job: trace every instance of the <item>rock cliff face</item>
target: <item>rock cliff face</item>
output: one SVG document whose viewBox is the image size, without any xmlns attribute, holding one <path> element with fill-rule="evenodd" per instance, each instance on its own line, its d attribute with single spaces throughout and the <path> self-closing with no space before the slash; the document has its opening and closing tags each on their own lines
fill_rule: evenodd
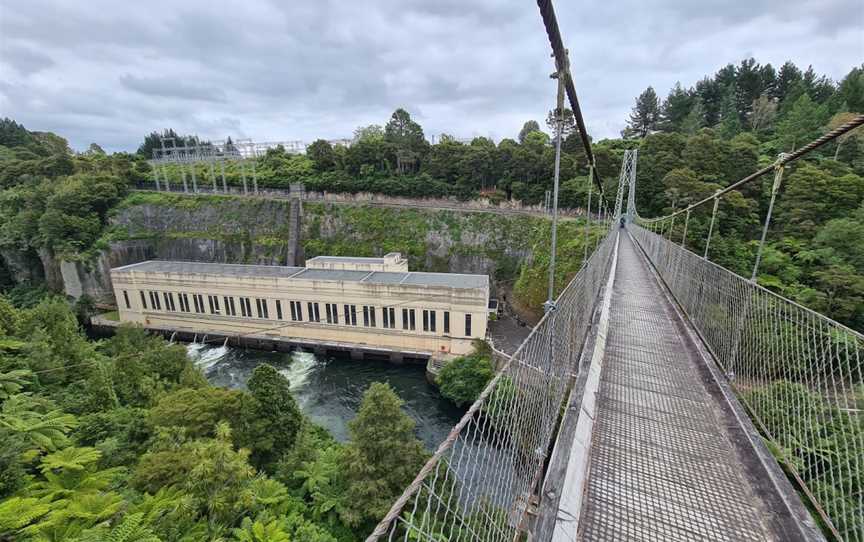
<svg viewBox="0 0 864 542">
<path fill-rule="evenodd" d="M 5 250 L 1 254 L 9 270 L 15 270 L 22 281 L 45 280 L 50 286 L 76 298 L 86 294 L 101 303 L 111 303 L 113 299 L 110 277 L 110 268 L 150 259 L 165 259 L 277 265 L 302 265 L 304 258 L 322 254 L 364 256 L 379 256 L 394 250 L 408 255 L 411 270 L 490 274 L 494 284 L 511 283 L 518 275 L 520 267 L 533 258 L 533 245 L 548 227 L 548 221 L 538 217 L 497 215 L 479 212 L 385 208 L 352 204 L 308 203 L 301 206 L 297 202 L 236 197 L 148 195 L 134 194 L 115 211 L 107 247 L 88 261 L 63 261 L 42 249 L 37 255 Z"/>
</svg>

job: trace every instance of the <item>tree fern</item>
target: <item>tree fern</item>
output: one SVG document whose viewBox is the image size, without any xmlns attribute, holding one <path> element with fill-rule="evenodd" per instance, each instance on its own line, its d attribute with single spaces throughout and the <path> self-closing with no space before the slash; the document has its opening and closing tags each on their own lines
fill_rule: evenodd
<svg viewBox="0 0 864 542">
<path fill-rule="evenodd" d="M 66 436 L 71 429 L 77 426 L 76 418 L 59 410 L 52 410 L 43 413 L 36 410 L 39 406 L 34 399 L 22 394 L 16 394 L 5 401 L 0 412 L 0 426 L 21 434 L 27 438 L 40 449 L 53 452 L 67 442 Z"/>
<path fill-rule="evenodd" d="M 5 400 L 21 391 L 30 381 L 31 371 L 26 369 L 19 369 L 4 373 L 0 372 L 0 401 Z"/>
<path fill-rule="evenodd" d="M 74 542 L 161 542 L 160 538 L 155 535 L 147 526 L 142 513 L 135 513 L 126 515 L 121 522 L 112 528 L 104 527 L 95 528 L 83 533 L 81 537 Z"/>
<path fill-rule="evenodd" d="M 95 448 L 89 447 L 69 447 L 59 451 L 45 456 L 42 460 L 40 467 L 43 474 L 49 471 L 63 470 L 68 471 L 83 471 L 90 465 L 95 463 L 101 458 L 101 452 Z"/>
<path fill-rule="evenodd" d="M 270 521 L 266 523 L 257 520 L 253 522 L 249 517 L 243 519 L 241 527 L 231 530 L 235 540 L 239 542 L 291 542 L 290 536 L 283 528 L 282 522 L 275 520 Z"/>
<path fill-rule="evenodd" d="M 16 531 L 28 525 L 48 513 L 51 509 L 50 505 L 34 498 L 28 498 L 12 497 L 0 503 L 0 533 Z"/>
</svg>

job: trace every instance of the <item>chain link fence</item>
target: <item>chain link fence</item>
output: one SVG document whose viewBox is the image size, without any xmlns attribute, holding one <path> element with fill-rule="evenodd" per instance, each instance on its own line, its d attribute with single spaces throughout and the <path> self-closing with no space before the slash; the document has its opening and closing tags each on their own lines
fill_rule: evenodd
<svg viewBox="0 0 864 542">
<path fill-rule="evenodd" d="M 524 529 L 554 436 L 563 404 L 579 366 L 579 360 L 590 329 L 596 299 L 607 277 L 617 233 L 613 230 L 603 238 L 590 258 L 557 299 L 555 310 L 548 312 L 513 356 L 495 376 L 367 540 L 438 541 L 512 541 Z"/>
<path fill-rule="evenodd" d="M 659 235 L 632 224 L 630 229 L 728 377 L 737 396 L 746 407 L 767 440 L 772 451 L 791 476 L 796 479 L 825 527 L 841 540 L 864 541 L 864 381 L 862 365 L 864 354 L 864 336 L 826 317 L 786 299 L 691 252 Z"/>
</svg>

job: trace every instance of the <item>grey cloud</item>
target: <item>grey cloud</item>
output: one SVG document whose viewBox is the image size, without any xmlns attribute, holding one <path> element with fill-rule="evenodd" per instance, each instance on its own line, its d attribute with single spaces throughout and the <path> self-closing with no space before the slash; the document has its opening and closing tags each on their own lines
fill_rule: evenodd
<svg viewBox="0 0 864 542">
<path fill-rule="evenodd" d="M 0 9 L 0 68 L 6 67 L 0 90 L 1 115 L 10 115 L 32 129 L 57 131 L 79 149 L 94 141 L 111 150 L 134 149 L 148 131 L 169 127 L 211 138 L 245 136 L 263 140 L 347 137 L 358 124 L 385 123 L 394 107 L 407 107 L 422 123 L 427 134 L 513 136 L 528 117 L 542 122 L 556 95 L 548 43 L 535 4 L 518 0 L 377 0 L 373 2 L 251 0 L 230 5 L 201 0 L 180 3 L 154 0 L 145 4 L 95 0 L 85 9 L 72 0 L 9 0 Z M 864 29 L 857 0 L 754 0 L 744 3 L 673 0 L 562 3 L 555 3 L 588 126 L 595 139 L 618 135 L 636 95 L 650 84 L 662 94 L 677 80 L 687 85 L 727 64 L 752 54 L 760 62 L 778 65 L 788 58 L 838 79 L 861 60 Z"/>
<path fill-rule="evenodd" d="M 6 62 L 19 73 L 25 77 L 39 72 L 52 66 L 56 63 L 48 56 L 28 47 L 24 47 L 12 44 L 7 46 L 5 44 L 0 47 L 0 61 Z"/>
<path fill-rule="evenodd" d="M 119 78 L 121 85 L 127 89 L 143 94 L 157 97 L 204 101 L 225 102 L 225 92 L 220 88 L 215 88 L 211 86 L 189 83 L 175 77 L 138 77 L 127 74 Z"/>
</svg>

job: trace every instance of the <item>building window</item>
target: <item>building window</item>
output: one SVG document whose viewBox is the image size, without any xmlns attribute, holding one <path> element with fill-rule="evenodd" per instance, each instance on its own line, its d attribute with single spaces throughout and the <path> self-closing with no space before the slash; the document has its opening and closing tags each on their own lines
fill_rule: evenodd
<svg viewBox="0 0 864 542">
<path fill-rule="evenodd" d="M 269 315 L 267 303 L 267 300 L 265 299 L 256 298 L 256 306 L 258 318 L 269 319 Z"/>
<path fill-rule="evenodd" d="M 283 315 L 282 311 L 281 302 L 280 300 L 275 300 L 275 304 L 277 313 L 277 317 L 278 321 L 283 319 Z"/>
<path fill-rule="evenodd" d="M 142 305 L 144 309 L 147 309 L 148 308 L 145 296 L 143 291 L 139 291 L 140 296 Z"/>
<path fill-rule="evenodd" d="M 345 321 L 346 325 L 350 325 L 355 326 L 357 325 L 356 310 L 356 305 L 349 305 L 345 304 L 344 309 Z"/>
<path fill-rule="evenodd" d="M 151 307 L 156 310 L 161 310 L 161 303 L 158 294 L 158 292 L 150 291 L 149 293 L 150 295 Z"/>
<path fill-rule="evenodd" d="M 127 309 L 131 309 L 131 306 L 128 294 L 126 290 L 123 290 L 123 295 L 125 303 L 125 305 Z"/>
<path fill-rule="evenodd" d="M 382 309 L 383 319 L 383 327 L 385 328 L 392 329 L 396 327 L 395 316 L 395 309 L 391 307 L 385 307 Z"/>
<path fill-rule="evenodd" d="M 193 301 L 196 314 L 197 313 L 203 313 L 205 312 L 204 308 L 203 297 L 201 294 L 193 294 Z"/>
<path fill-rule="evenodd" d="M 375 306 L 363 306 L 363 322 L 364 326 L 369 327 L 376 327 Z M 385 310 L 385 318 L 386 316 L 386 308 Z"/>
<path fill-rule="evenodd" d="M 297 301 L 290 301 L 291 321 L 302 321 L 303 318 L 302 313 L 302 306 L 301 302 Z M 310 318 L 311 316 L 311 303 L 309 304 L 310 310 Z"/>
<path fill-rule="evenodd" d="M 325 303 L 326 319 L 327 324 L 338 324 L 338 305 L 334 303 Z"/>
<path fill-rule="evenodd" d="M 434 311 L 423 310 L 422 319 L 423 317 L 423 331 L 427 332 L 434 331 Z"/>
<path fill-rule="evenodd" d="M 211 314 L 220 314 L 220 309 L 218 296 L 208 295 L 208 302 Z"/>
<path fill-rule="evenodd" d="M 444 334 L 449 334 L 450 332 L 450 312 L 448 311 L 444 311 L 443 314 L 443 330 Z"/>
<path fill-rule="evenodd" d="M 251 306 L 247 305 L 249 301 L 248 298 L 241 297 L 239 298 L 241 309 L 241 317 L 251 317 Z"/>
<path fill-rule="evenodd" d="M 402 324 L 404 330 L 415 330 L 416 328 L 415 309 L 403 309 L 402 314 Z"/>
<path fill-rule="evenodd" d="M 231 316 L 236 316 L 236 308 L 233 297 L 223 296 L 226 315 Z"/>
<path fill-rule="evenodd" d="M 465 336 L 471 336 L 472 333 L 471 328 L 471 314 L 466 314 L 465 317 Z"/>
<path fill-rule="evenodd" d="M 316 322 L 320 322 L 320 318 L 319 305 L 318 303 L 308 302 L 307 307 L 308 311 L 307 312 L 309 321 Z M 298 304 L 299 307 L 299 301 Z"/>
<path fill-rule="evenodd" d="M 169 292 L 165 292 L 163 295 L 165 303 L 166 309 L 173 312 L 176 312 L 176 306 L 175 306 L 173 293 Z"/>
<path fill-rule="evenodd" d="M 183 312 L 190 312 L 189 306 L 189 302 L 187 293 L 178 293 L 178 297 L 180 305 L 180 310 Z"/>
</svg>

